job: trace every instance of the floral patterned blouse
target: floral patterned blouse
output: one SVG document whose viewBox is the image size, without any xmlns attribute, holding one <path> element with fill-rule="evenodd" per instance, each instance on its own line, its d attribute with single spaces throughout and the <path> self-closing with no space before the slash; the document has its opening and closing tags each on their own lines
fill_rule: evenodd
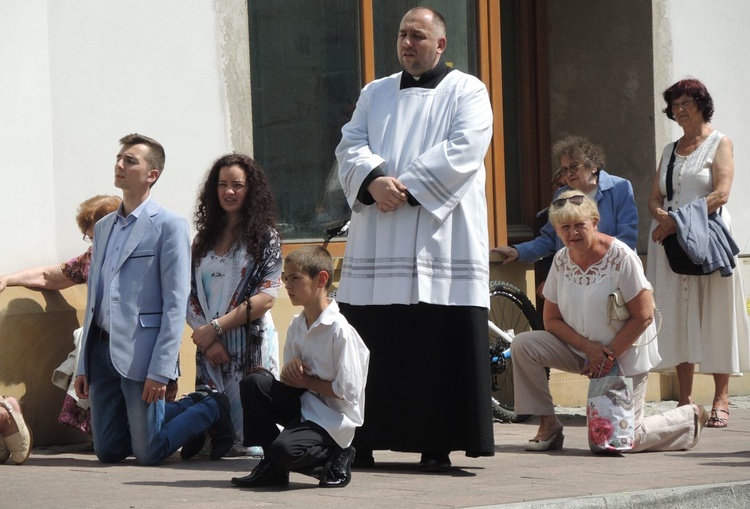
<svg viewBox="0 0 750 509">
<path fill-rule="evenodd" d="M 60 265 L 61 271 L 65 276 L 76 284 L 82 284 L 87 283 L 92 253 L 92 245 L 84 253 L 65 262 Z"/>
</svg>

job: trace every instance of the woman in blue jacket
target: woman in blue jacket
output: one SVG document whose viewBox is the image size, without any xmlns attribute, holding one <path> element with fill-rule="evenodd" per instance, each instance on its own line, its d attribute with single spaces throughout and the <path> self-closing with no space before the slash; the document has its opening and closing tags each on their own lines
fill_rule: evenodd
<svg viewBox="0 0 750 509">
<path fill-rule="evenodd" d="M 555 192 L 555 199 L 561 192 L 571 189 L 579 190 L 596 201 L 600 214 L 598 231 L 617 238 L 635 250 L 638 233 L 638 214 L 631 183 L 626 179 L 611 175 L 604 170 L 605 156 L 602 148 L 579 136 L 568 136 L 558 141 L 552 148 L 553 155 L 560 161 L 560 169 L 556 171 L 562 173 L 567 185 Z M 553 227 L 549 222 L 540 230 L 540 235 L 533 240 L 512 246 L 500 246 L 492 250 L 505 255 L 503 265 L 518 260 L 528 263 L 533 263 L 559 250 L 564 246 L 557 236 Z"/>
</svg>

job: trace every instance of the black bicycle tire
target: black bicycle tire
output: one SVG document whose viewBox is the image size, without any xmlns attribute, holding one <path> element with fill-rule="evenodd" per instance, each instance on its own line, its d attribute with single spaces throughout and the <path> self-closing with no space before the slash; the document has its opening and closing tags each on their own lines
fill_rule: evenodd
<svg viewBox="0 0 750 509">
<path fill-rule="evenodd" d="M 491 281 L 489 285 L 490 299 L 489 320 L 499 327 L 504 330 L 513 329 L 515 334 L 530 330 L 543 330 L 543 323 L 535 308 L 525 293 L 514 285 L 504 281 Z M 529 419 L 530 415 L 518 415 L 514 412 L 512 359 L 508 359 L 506 369 L 499 375 L 493 374 L 493 386 L 497 385 L 498 390 L 493 392 L 492 402 L 493 410 L 493 415 L 496 419 L 506 422 L 522 422 Z M 511 315 L 509 324 L 504 322 L 507 321 L 505 304 L 500 305 L 498 298 L 503 299 L 515 307 L 510 310 Z M 497 342 L 490 333 L 489 341 L 491 347 Z M 498 323 L 500 311 L 503 313 L 502 322 Z M 496 384 L 498 377 L 502 380 Z"/>
</svg>

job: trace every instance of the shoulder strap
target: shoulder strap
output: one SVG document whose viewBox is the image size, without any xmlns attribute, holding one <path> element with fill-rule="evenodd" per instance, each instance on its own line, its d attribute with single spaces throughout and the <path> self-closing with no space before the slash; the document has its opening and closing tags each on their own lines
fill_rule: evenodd
<svg viewBox="0 0 750 509">
<path fill-rule="evenodd" d="M 673 147 L 667 169 L 666 181 L 667 199 L 671 202 L 673 195 L 673 185 L 672 183 L 673 171 L 675 160 L 675 154 L 677 145 L 679 140 L 673 143 Z"/>
</svg>

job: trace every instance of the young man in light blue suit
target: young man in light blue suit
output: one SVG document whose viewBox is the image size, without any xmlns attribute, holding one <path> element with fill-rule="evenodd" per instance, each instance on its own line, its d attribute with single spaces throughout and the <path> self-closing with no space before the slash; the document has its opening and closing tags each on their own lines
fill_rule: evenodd
<svg viewBox="0 0 750 509">
<path fill-rule="evenodd" d="M 150 190 L 163 170 L 165 157 L 163 148 L 156 140 L 137 134 L 122 137 L 115 167 L 115 186 L 122 189 L 123 200 L 119 209 L 96 223 L 88 287 L 88 298 L 83 335 L 84 341 L 75 384 L 78 396 L 91 400 L 93 438 L 95 451 L 100 461 L 107 463 L 118 462 L 133 454 L 139 463 L 149 465 L 159 463 L 185 444 L 194 442 L 217 422 L 219 431 L 218 442 L 231 444 L 233 437 L 224 437 L 228 416 L 224 395 L 198 393 L 166 405 L 164 400 L 168 381 L 178 376 L 178 358 L 185 321 L 190 278 L 190 243 L 188 221 L 161 207 L 150 197 Z"/>
</svg>

